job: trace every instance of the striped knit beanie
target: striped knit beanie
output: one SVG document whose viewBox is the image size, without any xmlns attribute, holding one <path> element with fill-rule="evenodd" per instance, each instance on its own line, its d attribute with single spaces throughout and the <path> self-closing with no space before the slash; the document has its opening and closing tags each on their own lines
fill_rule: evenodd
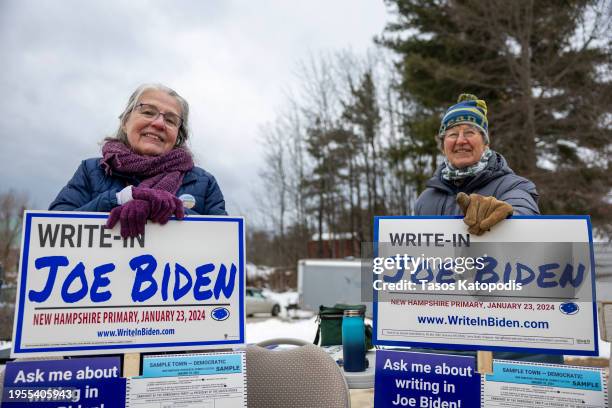
<svg viewBox="0 0 612 408">
<path fill-rule="evenodd" d="M 471 94 L 461 94 L 458 99 L 456 104 L 448 108 L 442 120 L 438 135 L 440 139 L 443 139 L 445 131 L 454 126 L 461 124 L 470 124 L 478 128 L 484 136 L 485 143 L 489 145 L 487 110 L 486 102 Z"/>
</svg>

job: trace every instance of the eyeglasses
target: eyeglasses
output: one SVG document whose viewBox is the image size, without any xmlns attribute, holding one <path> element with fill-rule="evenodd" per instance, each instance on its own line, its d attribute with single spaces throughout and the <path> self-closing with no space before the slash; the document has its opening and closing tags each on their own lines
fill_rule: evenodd
<svg viewBox="0 0 612 408">
<path fill-rule="evenodd" d="M 169 112 L 162 113 L 156 106 L 150 104 L 140 103 L 135 106 L 135 110 L 141 115 L 146 118 L 152 121 L 156 120 L 160 115 L 162 115 L 165 125 L 171 128 L 179 129 L 182 123 L 182 118 L 176 114 Z"/>
<path fill-rule="evenodd" d="M 467 139 L 471 139 L 475 137 L 478 133 L 478 131 L 474 129 L 470 128 L 469 128 L 462 130 L 452 128 L 444 134 L 444 139 L 456 140 L 458 139 L 460 135 L 462 135 Z"/>
</svg>

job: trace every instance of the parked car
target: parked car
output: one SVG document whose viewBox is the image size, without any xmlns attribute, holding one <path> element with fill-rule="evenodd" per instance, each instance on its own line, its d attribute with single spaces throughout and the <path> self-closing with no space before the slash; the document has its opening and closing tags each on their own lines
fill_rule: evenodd
<svg viewBox="0 0 612 408">
<path fill-rule="evenodd" d="M 269 313 L 273 316 L 276 316 L 280 313 L 281 309 L 280 305 L 273 300 L 267 297 L 263 294 L 262 290 L 257 288 L 247 287 L 246 290 L 246 315 L 251 316 L 257 313 Z"/>
</svg>

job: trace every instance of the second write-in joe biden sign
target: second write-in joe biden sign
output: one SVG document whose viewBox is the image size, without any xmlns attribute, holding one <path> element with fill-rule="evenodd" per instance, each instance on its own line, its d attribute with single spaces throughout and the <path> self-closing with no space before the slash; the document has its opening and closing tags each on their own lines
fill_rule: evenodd
<svg viewBox="0 0 612 408">
<path fill-rule="evenodd" d="M 598 355 L 592 239 L 589 217 L 581 216 L 517 216 L 505 221 L 482 236 L 470 235 L 461 217 L 377 217 L 375 221 L 376 253 L 371 264 L 374 299 L 375 342 L 380 345 L 434 347 L 438 348 L 590 355 Z"/>
</svg>

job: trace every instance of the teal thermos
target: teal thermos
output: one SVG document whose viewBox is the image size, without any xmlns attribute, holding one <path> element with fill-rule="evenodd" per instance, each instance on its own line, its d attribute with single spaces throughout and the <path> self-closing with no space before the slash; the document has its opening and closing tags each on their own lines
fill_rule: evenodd
<svg viewBox="0 0 612 408">
<path fill-rule="evenodd" d="M 343 354 L 344 370 L 348 372 L 357 372 L 366 370 L 365 359 L 366 350 L 365 347 L 365 337 L 364 318 L 359 310 L 345 310 L 342 323 L 342 336 Z"/>
</svg>

